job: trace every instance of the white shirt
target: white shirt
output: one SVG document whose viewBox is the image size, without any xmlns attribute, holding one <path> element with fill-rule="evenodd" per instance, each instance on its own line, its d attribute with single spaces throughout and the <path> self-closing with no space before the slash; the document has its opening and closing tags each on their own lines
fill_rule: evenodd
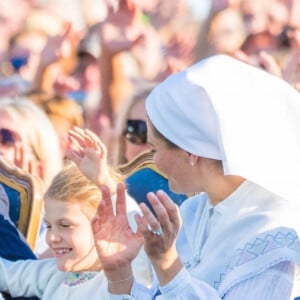
<svg viewBox="0 0 300 300">
<path fill-rule="evenodd" d="M 12 297 L 23 296 L 27 297 L 36 296 L 42 300 L 56 300 L 61 299 L 65 300 L 69 299 L 71 300 L 94 299 L 97 297 L 102 300 L 108 299 L 107 285 L 107 281 L 103 271 L 98 272 L 95 277 L 89 277 L 89 274 L 96 272 L 84 272 L 89 279 L 75 284 L 69 284 L 70 278 L 74 279 L 73 273 L 62 272 L 57 269 L 55 258 L 36 260 L 25 260 L 11 261 L 0 258 L 0 291 L 8 292 Z M 146 262 L 137 260 L 136 271 L 136 275 L 144 285 L 148 283 L 150 271 Z"/>
<path fill-rule="evenodd" d="M 72 286 L 65 283 L 68 273 L 59 271 L 56 266 L 56 260 L 51 258 L 52 259 L 34 260 L 21 260 L 14 262 L 2 259 L 0 259 L 0 291 L 6 291 L 14 297 L 21 296 L 29 297 L 30 296 L 36 296 L 42 300 L 72 299 L 73 300 L 92 299 L 95 294 L 100 295 L 101 299 L 108 299 L 107 290 L 107 282 L 103 272 L 99 272 L 97 276 L 82 283 Z"/>
</svg>

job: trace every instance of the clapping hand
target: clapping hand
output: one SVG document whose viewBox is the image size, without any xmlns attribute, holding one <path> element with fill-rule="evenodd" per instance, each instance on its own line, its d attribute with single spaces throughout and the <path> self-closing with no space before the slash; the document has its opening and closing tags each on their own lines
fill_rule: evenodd
<svg viewBox="0 0 300 300">
<path fill-rule="evenodd" d="M 143 214 L 143 216 L 136 215 L 136 221 L 138 225 L 138 231 L 144 236 L 144 248 L 156 272 L 160 285 L 164 285 L 174 278 L 175 275 L 179 272 L 183 265 L 178 256 L 176 248 L 176 239 L 182 223 L 178 207 L 169 197 L 164 191 L 160 190 L 155 193 L 152 192 L 148 193 L 147 197 L 153 208 L 157 216 L 157 219 L 146 205 L 142 203 L 140 206 Z"/>
<path fill-rule="evenodd" d="M 100 260 L 104 271 L 108 279 L 117 278 L 126 278 L 131 272 L 131 262 L 137 255 L 143 244 L 143 237 L 141 233 L 134 233 L 129 226 L 126 209 L 126 203 L 125 188 L 123 184 L 118 184 L 117 191 L 116 211 L 114 212 L 112 204 L 111 194 L 108 187 L 102 186 L 102 200 L 98 208 L 97 213 L 92 222 L 92 226 L 95 242 Z"/>
</svg>

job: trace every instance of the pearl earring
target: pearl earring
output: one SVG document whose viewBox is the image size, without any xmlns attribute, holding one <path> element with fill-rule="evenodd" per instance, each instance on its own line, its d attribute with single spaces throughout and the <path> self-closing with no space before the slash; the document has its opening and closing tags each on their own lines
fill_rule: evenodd
<svg viewBox="0 0 300 300">
<path fill-rule="evenodd" d="M 190 166 L 194 167 L 192 166 L 194 166 L 194 162 L 192 161 L 190 161 Z"/>
</svg>

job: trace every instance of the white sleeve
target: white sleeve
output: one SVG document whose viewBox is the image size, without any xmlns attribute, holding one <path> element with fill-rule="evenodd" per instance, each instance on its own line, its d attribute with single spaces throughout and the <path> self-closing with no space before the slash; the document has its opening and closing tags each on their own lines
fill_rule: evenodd
<svg viewBox="0 0 300 300">
<path fill-rule="evenodd" d="M 267 300 L 286 300 L 290 299 L 291 292 L 293 287 L 294 275 L 294 265 L 290 262 L 283 262 L 266 270 L 266 271 L 252 279 L 250 279 L 240 283 L 234 288 L 228 292 L 224 299 L 229 300 L 237 300 L 241 299 L 246 300 L 262 299 Z"/>
<path fill-rule="evenodd" d="M 161 293 L 159 296 L 153 296 L 153 291 L 135 283 L 132 289 L 131 296 L 125 295 L 110 295 L 110 300 L 120 300 L 124 299 L 133 300 L 148 300 L 152 299 L 163 300 L 221 300 L 219 299 L 228 300 L 254 300 L 258 299 L 271 300 L 289 300 L 293 284 L 294 272 L 294 265 L 289 262 L 282 262 L 268 269 L 264 272 L 250 279 L 244 281 L 234 286 L 222 299 L 218 294 L 216 290 L 204 282 L 193 278 L 185 268 L 182 269 L 171 282 L 164 286 L 159 288 Z"/>
<path fill-rule="evenodd" d="M 11 261 L 1 258 L 0 259 L 0 291 L 4 291 L 10 293 L 13 297 L 22 296 L 36 296 L 41 298 L 46 287 L 51 277 L 57 270 L 56 265 L 52 259 L 36 260 L 25 260 Z"/>
</svg>

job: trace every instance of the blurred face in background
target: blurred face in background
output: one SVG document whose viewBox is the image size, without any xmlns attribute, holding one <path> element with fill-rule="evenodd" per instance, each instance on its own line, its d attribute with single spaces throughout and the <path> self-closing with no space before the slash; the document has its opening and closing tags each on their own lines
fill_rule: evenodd
<svg viewBox="0 0 300 300">
<path fill-rule="evenodd" d="M 267 29 L 268 19 L 268 15 L 267 11 L 268 11 L 267 1 L 265 0 L 241 0 L 241 6 L 240 6 L 244 21 L 248 34 L 251 34 L 261 32 L 266 30 Z"/>
<path fill-rule="evenodd" d="M 27 165 L 30 161 L 38 166 L 40 163 L 24 131 L 22 133 L 22 124 L 10 116 L 9 113 L 3 110 L 4 111 L 0 111 L 0 155 L 6 158 L 10 162 L 14 164 L 23 170 L 26 164 L 26 170 L 30 172 Z M 36 175 L 41 175 L 39 174 L 33 174 Z"/>
<path fill-rule="evenodd" d="M 29 11 L 32 4 L 31 1 L 25 0 L 10 0 L 8 1 L 0 1 L 0 32 L 1 36 L 0 45 L 0 53 L 6 51 L 8 47 L 8 42 L 11 36 L 15 34 L 20 30 L 23 23 Z"/>
<path fill-rule="evenodd" d="M 214 11 L 219 11 L 228 8 L 235 8 L 239 7 L 241 0 L 212 0 L 211 3 L 211 10 Z"/>
<path fill-rule="evenodd" d="M 46 42 L 47 37 L 40 32 L 34 31 L 25 32 L 16 38 L 12 45 L 10 49 L 10 60 L 16 72 L 19 72 L 22 77 L 28 80 L 32 80 L 36 72 L 39 62 L 40 55 L 43 48 Z"/>
<path fill-rule="evenodd" d="M 124 136 L 125 140 L 125 156 L 128 161 L 132 160 L 134 158 L 141 153 L 149 149 L 149 145 L 147 143 L 146 110 L 145 112 L 145 99 L 141 99 L 135 103 L 132 107 L 129 113 L 127 121 L 125 125 L 125 132 Z"/>
<path fill-rule="evenodd" d="M 216 14 L 212 20 L 210 29 L 209 34 L 209 39 L 213 47 L 217 53 L 225 53 L 230 55 L 240 48 L 246 36 L 246 29 L 245 29 L 242 17 L 238 11 L 228 8 Z"/>
</svg>

